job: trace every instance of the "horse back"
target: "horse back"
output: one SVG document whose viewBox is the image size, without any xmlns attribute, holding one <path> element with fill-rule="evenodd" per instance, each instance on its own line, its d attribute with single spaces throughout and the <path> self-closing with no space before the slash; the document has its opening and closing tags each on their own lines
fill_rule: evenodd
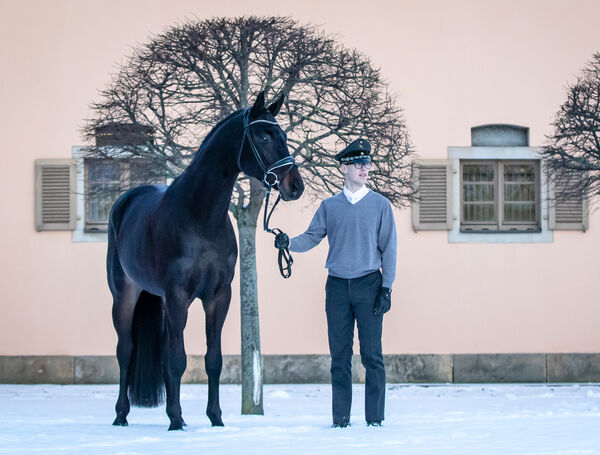
<svg viewBox="0 0 600 455">
<path fill-rule="evenodd" d="M 110 212 L 109 219 L 109 230 L 117 240 L 124 221 L 130 210 L 134 207 L 136 218 L 142 218 L 149 217 L 152 212 L 160 203 L 167 187 L 163 185 L 142 185 L 129 190 L 117 199 Z"/>
</svg>

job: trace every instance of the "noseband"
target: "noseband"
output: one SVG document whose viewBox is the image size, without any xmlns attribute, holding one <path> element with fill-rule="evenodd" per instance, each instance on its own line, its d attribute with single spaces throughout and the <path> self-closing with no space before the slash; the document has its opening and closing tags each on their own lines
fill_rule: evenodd
<svg viewBox="0 0 600 455">
<path fill-rule="evenodd" d="M 241 157 L 245 140 L 248 139 L 252 151 L 256 161 L 263 171 L 263 178 L 262 182 L 267 189 L 263 220 L 263 224 L 264 230 L 275 235 L 283 232 L 277 228 L 270 229 L 268 226 L 272 213 L 282 197 L 280 193 L 275 203 L 267 215 L 270 195 L 273 187 L 279 188 L 280 181 L 274 170 L 284 167 L 287 167 L 282 176 L 282 180 L 294 167 L 297 167 L 294 157 L 290 155 L 279 160 L 267 167 L 264 162 L 250 133 L 250 126 L 256 123 L 266 123 L 278 126 L 278 122 L 260 119 L 250 122 L 249 119 L 251 108 L 247 108 L 243 113 L 243 124 L 244 132 L 237 160 L 238 167 L 242 172 L 241 161 Z M 293 259 L 288 248 L 279 249 L 278 258 L 278 263 L 281 276 L 288 279 L 291 275 L 291 267 L 293 263 Z"/>
</svg>

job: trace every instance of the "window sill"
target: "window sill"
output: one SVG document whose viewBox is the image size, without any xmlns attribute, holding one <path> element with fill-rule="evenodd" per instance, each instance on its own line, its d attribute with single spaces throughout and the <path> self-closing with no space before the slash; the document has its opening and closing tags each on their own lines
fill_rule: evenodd
<svg viewBox="0 0 600 455">
<path fill-rule="evenodd" d="M 99 229 L 97 228 L 85 228 L 83 232 L 87 234 L 106 234 L 108 231 L 108 229 L 106 228 Z"/>
<path fill-rule="evenodd" d="M 95 242 L 100 243 L 107 242 L 107 235 L 106 231 L 86 231 L 82 229 L 76 229 L 72 233 L 72 242 L 90 242 L 94 243 Z"/>
<path fill-rule="evenodd" d="M 535 232 L 494 231 L 484 232 L 479 231 L 475 232 L 472 231 L 464 232 L 457 229 L 448 231 L 448 242 L 451 243 L 553 243 L 553 231 L 548 230 Z"/>
<path fill-rule="evenodd" d="M 500 229 L 502 230 L 494 229 L 470 228 L 461 227 L 459 232 L 466 234 L 507 234 L 511 235 L 530 234 L 537 234 L 543 232 L 539 227 L 528 229 Z"/>
</svg>

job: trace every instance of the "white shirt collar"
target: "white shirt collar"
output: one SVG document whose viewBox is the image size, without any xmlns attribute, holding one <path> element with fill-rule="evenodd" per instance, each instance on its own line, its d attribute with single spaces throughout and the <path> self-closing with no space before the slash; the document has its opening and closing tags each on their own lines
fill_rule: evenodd
<svg viewBox="0 0 600 455">
<path fill-rule="evenodd" d="M 355 204 L 361 200 L 369 191 L 370 190 L 364 184 L 360 189 L 353 193 L 345 186 L 344 185 L 343 192 L 344 194 L 348 200 L 351 204 Z"/>
</svg>

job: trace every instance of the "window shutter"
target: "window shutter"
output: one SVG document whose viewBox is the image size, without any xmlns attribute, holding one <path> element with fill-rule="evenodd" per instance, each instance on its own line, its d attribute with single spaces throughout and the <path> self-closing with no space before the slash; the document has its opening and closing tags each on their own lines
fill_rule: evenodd
<svg viewBox="0 0 600 455">
<path fill-rule="evenodd" d="M 417 185 L 417 201 L 413 203 L 412 209 L 413 213 L 413 228 L 415 231 L 424 230 L 449 230 L 451 227 L 451 218 L 450 214 L 451 204 L 451 166 L 449 162 L 445 160 L 420 160 L 415 163 L 415 181 Z"/>
<path fill-rule="evenodd" d="M 73 230 L 75 226 L 75 168 L 71 160 L 63 159 L 50 160 L 46 159 L 35 160 L 35 226 L 37 231 L 50 230 Z"/>
<path fill-rule="evenodd" d="M 570 195 L 566 197 L 560 197 L 561 191 L 567 187 L 567 182 L 559 177 L 549 179 L 550 204 L 549 207 L 549 226 L 551 230 L 580 230 L 584 232 L 588 229 L 589 225 L 588 200 L 582 195 Z"/>
</svg>

